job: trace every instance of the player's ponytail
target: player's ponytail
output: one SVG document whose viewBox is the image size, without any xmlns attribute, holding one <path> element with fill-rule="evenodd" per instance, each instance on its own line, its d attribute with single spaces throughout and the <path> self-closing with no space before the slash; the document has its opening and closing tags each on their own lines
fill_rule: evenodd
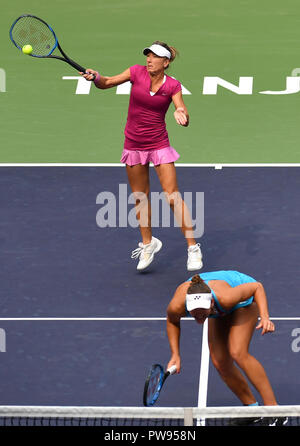
<svg viewBox="0 0 300 446">
<path fill-rule="evenodd" d="M 199 274 L 195 275 L 194 275 L 191 280 L 192 283 L 201 283 L 204 281 L 200 278 Z"/>
<path fill-rule="evenodd" d="M 187 291 L 187 294 L 202 293 L 210 293 L 211 291 L 211 289 L 209 287 L 202 279 L 199 275 L 200 274 L 197 274 L 193 276 L 191 280 L 191 283 Z"/>
<path fill-rule="evenodd" d="M 178 56 L 179 56 L 179 52 L 178 51 L 175 47 L 171 46 L 169 48 L 171 53 L 171 57 L 170 62 L 173 62 L 177 55 Z"/>
</svg>

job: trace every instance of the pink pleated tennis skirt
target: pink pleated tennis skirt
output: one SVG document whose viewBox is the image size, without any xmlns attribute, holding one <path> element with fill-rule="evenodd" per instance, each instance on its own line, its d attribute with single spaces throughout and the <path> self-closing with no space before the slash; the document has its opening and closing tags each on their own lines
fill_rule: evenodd
<svg viewBox="0 0 300 446">
<path fill-rule="evenodd" d="M 173 147 L 170 146 L 162 149 L 138 150 L 131 150 L 123 149 L 122 156 L 120 161 L 130 166 L 140 164 L 144 165 L 151 162 L 155 165 L 165 164 L 169 163 L 174 162 L 179 159 L 180 156 Z"/>
</svg>

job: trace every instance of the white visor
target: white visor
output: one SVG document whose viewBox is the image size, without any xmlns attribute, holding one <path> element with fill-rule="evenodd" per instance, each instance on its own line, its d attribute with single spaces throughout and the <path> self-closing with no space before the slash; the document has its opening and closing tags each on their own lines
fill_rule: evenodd
<svg viewBox="0 0 300 446">
<path fill-rule="evenodd" d="M 171 53 L 164 47 L 158 44 L 154 44 L 149 47 L 148 47 L 143 50 L 143 54 L 146 55 L 151 51 L 152 52 L 158 56 L 161 57 L 165 57 L 169 59 L 171 59 Z"/>
<path fill-rule="evenodd" d="M 212 295 L 211 293 L 198 293 L 196 294 L 187 294 L 186 297 L 186 305 L 187 309 L 189 312 L 195 309 L 199 308 L 204 309 L 208 309 L 211 307 Z"/>
</svg>

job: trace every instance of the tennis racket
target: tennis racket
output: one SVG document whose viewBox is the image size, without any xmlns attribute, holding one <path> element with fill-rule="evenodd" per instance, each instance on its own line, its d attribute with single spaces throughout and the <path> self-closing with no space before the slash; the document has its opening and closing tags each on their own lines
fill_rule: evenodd
<svg viewBox="0 0 300 446">
<path fill-rule="evenodd" d="M 15 20 L 10 29 L 10 37 L 13 43 L 21 52 L 24 45 L 32 45 L 32 52 L 29 56 L 40 58 L 49 58 L 62 60 L 67 63 L 80 72 L 86 73 L 86 69 L 69 58 L 62 49 L 54 31 L 45 21 L 35 16 L 26 13 Z M 56 49 L 60 52 L 61 56 L 53 54 Z"/>
<path fill-rule="evenodd" d="M 145 383 L 143 397 L 143 402 L 144 406 L 153 406 L 157 400 L 159 396 L 165 381 L 168 377 L 176 372 L 176 365 L 170 367 L 165 373 L 163 367 L 159 364 L 154 364 L 150 369 Z"/>
</svg>

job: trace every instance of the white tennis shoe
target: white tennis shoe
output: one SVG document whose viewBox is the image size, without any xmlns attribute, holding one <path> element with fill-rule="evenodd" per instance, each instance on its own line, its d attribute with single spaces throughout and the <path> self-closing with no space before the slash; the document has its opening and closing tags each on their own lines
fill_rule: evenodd
<svg viewBox="0 0 300 446">
<path fill-rule="evenodd" d="M 198 242 L 197 244 L 190 246 L 189 245 L 188 251 L 187 270 L 189 271 L 193 271 L 201 269 L 203 266 L 201 248 L 200 250 L 200 245 Z"/>
<path fill-rule="evenodd" d="M 139 244 L 139 248 L 135 249 L 132 253 L 131 257 L 132 259 L 139 258 L 139 262 L 136 269 L 140 271 L 146 269 L 152 262 L 154 258 L 154 255 L 161 250 L 162 246 L 162 242 L 158 239 L 154 237 L 153 236 L 150 244 L 144 245 L 144 244 L 140 242 Z"/>
</svg>

